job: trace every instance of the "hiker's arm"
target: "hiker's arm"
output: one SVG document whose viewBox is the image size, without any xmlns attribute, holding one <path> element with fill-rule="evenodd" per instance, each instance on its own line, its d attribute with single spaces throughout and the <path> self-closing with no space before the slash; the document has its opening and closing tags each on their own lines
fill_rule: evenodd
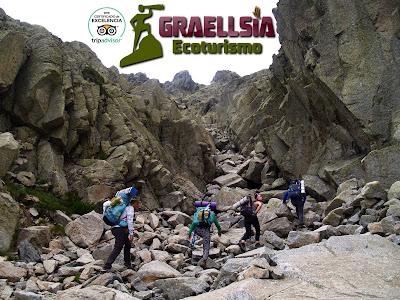
<svg viewBox="0 0 400 300">
<path fill-rule="evenodd" d="M 283 198 L 283 202 L 285 205 L 288 195 L 288 191 L 286 191 Z"/>
<path fill-rule="evenodd" d="M 306 194 L 304 194 L 303 197 L 303 202 L 307 201 L 306 200 Z"/>
<path fill-rule="evenodd" d="M 106 200 L 103 204 L 103 212 L 104 214 L 106 210 L 110 205 L 111 201 L 109 199 L 107 202 Z"/>
<path fill-rule="evenodd" d="M 193 222 L 191 225 L 190 229 L 188 233 L 188 236 L 190 236 L 195 227 L 195 223 Z"/>
<path fill-rule="evenodd" d="M 258 206 L 257 207 L 254 213 L 257 214 L 261 208 L 263 204 L 261 203 L 263 202 L 257 201 L 253 203 L 255 204 L 254 205 Z"/>
<path fill-rule="evenodd" d="M 133 237 L 133 222 L 134 212 L 134 208 L 130 206 L 129 205 L 126 209 L 127 215 L 127 220 L 129 235 Z"/>
<path fill-rule="evenodd" d="M 218 233 L 221 234 L 222 232 L 220 225 L 216 217 L 214 220 L 214 222 L 218 230 Z"/>
</svg>

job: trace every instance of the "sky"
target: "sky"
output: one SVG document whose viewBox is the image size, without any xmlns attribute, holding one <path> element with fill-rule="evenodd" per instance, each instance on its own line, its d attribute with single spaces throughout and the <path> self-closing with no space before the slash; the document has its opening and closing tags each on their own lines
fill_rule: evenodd
<svg viewBox="0 0 400 300">
<path fill-rule="evenodd" d="M 106 67 L 117 66 L 120 73 L 145 73 L 148 77 L 157 79 L 161 82 L 172 81 L 176 73 L 185 70 L 189 72 L 195 82 L 203 84 L 209 84 L 218 70 L 229 70 L 243 76 L 268 68 L 272 62 L 272 55 L 277 54 L 280 47 L 276 24 L 272 9 L 276 7 L 277 0 L 249 1 L 227 0 L 204 0 L 196 2 L 192 0 L 146 0 L 136 1 L 116 0 L 112 1 L 95 0 L 84 0 L 56 1 L 40 0 L 32 1 L 20 0 L 8 1 L 0 0 L 0 6 L 8 15 L 14 19 L 42 26 L 65 42 L 70 41 L 79 41 L 85 43 L 91 48 Z M 275 37 L 204 37 L 173 37 L 161 37 L 159 31 L 159 22 L 161 17 L 184 17 L 189 24 L 192 17 L 199 17 L 204 30 L 204 16 L 222 17 L 222 30 L 228 31 L 229 17 L 233 17 L 232 21 L 235 31 L 244 31 L 240 26 L 240 17 L 250 17 L 257 19 L 252 15 L 257 5 L 260 9 L 260 17 L 271 17 L 273 22 Z M 120 68 L 120 60 L 133 52 L 133 47 L 135 36 L 130 20 L 136 15 L 146 13 L 148 9 L 140 13 L 138 8 L 140 4 L 147 6 L 149 5 L 164 4 L 164 10 L 153 9 L 153 16 L 145 21 L 151 28 L 151 33 L 161 45 L 162 51 L 162 57 L 130 65 Z M 236 43 L 242 43 L 261 44 L 261 54 L 217 54 L 203 53 L 177 54 L 173 53 L 173 42 L 182 39 L 182 44 L 187 43 L 189 49 L 197 49 L 195 44 L 208 43 L 224 43 L 226 39 L 229 44 Z M 97 27 L 106 23 L 92 22 L 94 18 L 106 10 L 112 14 L 117 15 L 120 22 L 116 22 L 116 34 L 112 36 L 107 35 L 99 36 L 97 32 Z M 111 38 L 119 41 L 114 43 L 96 43 L 105 38 Z M 138 42 L 138 46 L 147 34 L 145 30 Z M 217 26 L 215 22 L 210 24 Z M 215 28 L 210 32 L 216 32 Z"/>
</svg>

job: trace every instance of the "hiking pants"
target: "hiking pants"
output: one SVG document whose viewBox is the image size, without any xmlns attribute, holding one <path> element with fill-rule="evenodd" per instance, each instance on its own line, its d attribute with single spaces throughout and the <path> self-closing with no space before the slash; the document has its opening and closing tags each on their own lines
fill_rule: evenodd
<svg viewBox="0 0 400 300">
<path fill-rule="evenodd" d="M 115 236 L 115 242 L 114 247 L 112 251 L 109 256 L 105 265 L 111 267 L 111 265 L 115 260 L 118 256 L 123 248 L 124 248 L 124 261 L 125 265 L 131 265 L 131 258 L 130 254 L 131 244 L 128 237 L 128 233 L 125 228 L 127 227 L 115 227 L 111 229 L 112 234 Z"/>
<path fill-rule="evenodd" d="M 304 201 L 300 198 L 292 198 L 291 201 L 293 205 L 294 205 L 296 209 L 296 213 L 298 218 L 298 221 L 299 225 L 303 225 L 303 213 Z"/>
<path fill-rule="evenodd" d="M 197 226 L 196 229 L 196 234 L 201 237 L 203 238 L 203 260 L 206 261 L 209 255 L 210 245 L 210 227 L 203 227 Z"/>
<path fill-rule="evenodd" d="M 251 225 L 253 225 L 256 231 L 255 238 L 256 241 L 259 241 L 260 235 L 260 227 L 259 222 L 257 216 L 254 214 L 244 218 L 244 224 L 246 231 L 243 237 L 242 236 L 242 240 L 246 240 L 250 238 L 251 236 Z"/>
</svg>

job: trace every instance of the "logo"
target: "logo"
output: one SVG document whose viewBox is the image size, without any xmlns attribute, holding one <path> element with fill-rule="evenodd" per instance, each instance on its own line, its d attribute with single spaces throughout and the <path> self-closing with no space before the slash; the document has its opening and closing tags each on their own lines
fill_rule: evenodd
<svg viewBox="0 0 400 300">
<path fill-rule="evenodd" d="M 130 23 L 132 26 L 135 34 L 132 53 L 121 59 L 120 63 L 120 67 L 124 67 L 130 65 L 154 59 L 162 57 L 163 53 L 161 44 L 154 36 L 151 32 L 151 28 L 150 24 L 144 22 L 153 15 L 153 10 L 164 10 L 164 5 L 159 4 L 157 5 L 152 5 L 148 6 L 140 5 L 139 4 L 138 9 L 141 13 L 134 16 L 130 21 Z M 142 33 L 148 34 L 139 41 L 139 39 Z"/>
<path fill-rule="evenodd" d="M 103 26 L 98 26 L 97 33 L 102 36 L 105 35 L 115 35 L 117 32 L 116 26 L 108 25 L 101 25 Z"/>
<path fill-rule="evenodd" d="M 125 20 L 122 14 L 117 10 L 113 8 L 109 7 L 105 7 L 96 10 L 89 18 L 88 23 L 88 29 L 90 34 L 92 38 L 92 43 L 119 43 L 125 31 L 126 25 Z"/>
<path fill-rule="evenodd" d="M 255 6 L 255 11 L 254 9 L 253 15 L 258 19 L 260 19 L 261 18 L 260 13 L 260 8 L 257 6 Z"/>
</svg>

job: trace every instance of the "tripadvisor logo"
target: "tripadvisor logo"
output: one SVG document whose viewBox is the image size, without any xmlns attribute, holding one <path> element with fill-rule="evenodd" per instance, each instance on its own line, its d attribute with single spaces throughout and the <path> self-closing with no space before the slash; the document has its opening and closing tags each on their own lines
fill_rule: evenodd
<svg viewBox="0 0 400 300">
<path fill-rule="evenodd" d="M 202 18 L 194 16 L 188 18 L 180 16 L 161 16 L 158 23 L 159 25 L 158 32 L 160 38 L 178 38 L 182 36 L 184 38 L 220 38 L 224 42 L 215 43 L 211 43 L 204 41 L 193 43 L 187 43 L 180 39 L 176 39 L 172 41 L 173 54 L 254 54 L 262 54 L 262 43 L 246 43 L 244 38 L 253 37 L 260 38 L 271 37 L 275 37 L 275 32 L 271 17 L 261 17 L 260 8 L 256 6 L 253 14 L 255 18 L 248 16 L 244 16 L 237 18 L 230 16 L 224 19 L 222 16 L 205 16 Z M 139 5 L 138 8 L 139 12 L 129 21 L 135 34 L 132 53 L 121 59 L 120 63 L 120 67 L 124 67 L 130 65 L 162 57 L 163 53 L 161 44 L 152 33 L 150 24 L 146 23 L 147 19 L 153 16 L 153 10 L 164 10 L 164 4 L 148 5 L 149 6 Z M 241 39 L 239 43 L 233 43 L 228 40 L 229 37 L 237 38 Z M 147 34 L 140 39 L 142 33 Z"/>
<path fill-rule="evenodd" d="M 122 40 L 121 38 L 125 31 L 126 24 L 123 15 L 117 10 L 113 8 L 109 7 L 103 7 L 93 12 L 88 21 L 88 28 L 89 32 L 92 37 L 92 43 L 118 43 Z"/>
</svg>

